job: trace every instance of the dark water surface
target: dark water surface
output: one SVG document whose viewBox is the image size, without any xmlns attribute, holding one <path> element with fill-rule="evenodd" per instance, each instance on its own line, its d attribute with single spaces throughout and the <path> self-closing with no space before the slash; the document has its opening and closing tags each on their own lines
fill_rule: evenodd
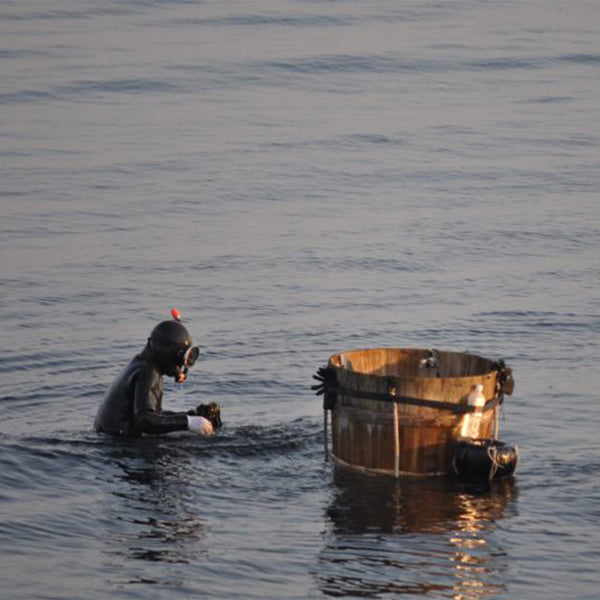
<svg viewBox="0 0 600 600">
<path fill-rule="evenodd" d="M 431 598 L 595 598 L 600 588 L 600 486 L 599 415 L 600 303 L 600 3 L 595 1 L 252 1 L 68 0 L 16 2 L 0 1 L 0 249 L 2 294 L 0 468 L 0 586 L 2 598 L 13 599 L 426 597 Z M 517 392 L 507 402 L 501 438 L 521 446 L 522 465 L 514 481 L 474 486 L 441 479 L 391 481 L 334 471 L 323 461 L 320 402 L 309 391 L 312 373 L 335 351 L 376 346 L 439 347 L 505 358 L 515 369 Z M 206 352 L 184 387 L 167 384 L 167 408 L 182 409 L 210 399 L 222 403 L 225 428 L 210 440 L 182 434 L 133 442 L 102 439 L 91 432 L 92 418 L 108 384 L 174 304 Z"/>
</svg>

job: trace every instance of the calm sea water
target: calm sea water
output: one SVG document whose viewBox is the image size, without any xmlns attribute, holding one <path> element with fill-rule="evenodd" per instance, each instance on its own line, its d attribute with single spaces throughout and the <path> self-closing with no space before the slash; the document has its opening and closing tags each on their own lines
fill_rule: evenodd
<svg viewBox="0 0 600 600">
<path fill-rule="evenodd" d="M 6 600 L 137 598 L 299 599 L 333 597 L 394 598 L 597 598 L 600 587 L 600 478 L 598 365 L 600 356 L 600 5 L 597 1 L 470 0 L 334 1 L 3 0 L 0 4 L 0 257 L 1 263 L 0 586 Z M 506 402 L 500 437 L 521 447 L 522 464 L 515 480 L 470 486 L 446 479 L 388 480 L 336 471 L 322 459 L 321 403 L 310 393 L 311 375 L 336 351 L 377 346 L 412 346 L 464 350 L 506 360 L 515 368 L 516 394 Z M 210 440 L 182 434 L 131 442 L 100 439 L 90 429 L 105 388 L 173 305 L 179 308 L 205 355 L 184 387 L 167 384 L 166 407 L 179 410 L 210 400 L 221 403 L 225 428 Z"/>
</svg>

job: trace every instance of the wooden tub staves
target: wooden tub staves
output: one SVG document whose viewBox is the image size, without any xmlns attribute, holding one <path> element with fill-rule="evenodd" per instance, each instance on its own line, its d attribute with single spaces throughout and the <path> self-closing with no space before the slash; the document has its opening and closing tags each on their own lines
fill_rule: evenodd
<svg viewBox="0 0 600 600">
<path fill-rule="evenodd" d="M 327 412 L 331 411 L 332 455 L 336 463 L 373 473 L 425 475 L 450 473 L 457 444 L 463 439 L 465 419 L 477 419 L 478 438 L 489 439 L 498 437 L 498 415 L 505 394 L 511 395 L 514 385 L 511 370 L 501 361 L 494 361 L 468 353 L 420 349 L 379 348 L 345 352 L 331 356 L 326 368 L 321 368 L 315 378 L 321 383 L 313 388 L 324 395 L 325 423 L 325 443 L 327 452 Z M 467 402 L 478 383 L 482 386 L 485 405 L 477 410 Z"/>
</svg>

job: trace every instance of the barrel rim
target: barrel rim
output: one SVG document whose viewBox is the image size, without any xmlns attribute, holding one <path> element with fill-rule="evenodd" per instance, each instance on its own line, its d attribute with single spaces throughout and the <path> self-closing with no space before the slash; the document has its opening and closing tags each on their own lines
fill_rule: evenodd
<svg viewBox="0 0 600 600">
<path fill-rule="evenodd" d="M 415 381 L 424 381 L 434 379 L 433 377 L 392 375 L 383 375 L 353 370 L 347 370 L 341 362 L 341 356 L 345 354 L 384 351 L 405 351 L 426 353 L 432 351 L 452 355 L 460 355 L 488 362 L 491 368 L 497 361 L 481 355 L 465 351 L 447 350 L 436 348 L 394 347 L 384 347 L 361 348 L 334 353 L 329 357 L 328 366 L 340 372 L 352 373 L 364 377 L 371 377 L 381 379 Z M 500 368 L 498 367 L 484 372 L 467 375 L 463 375 L 447 377 L 435 377 L 440 380 L 465 381 L 477 378 L 495 375 L 499 374 Z M 337 365 L 335 360 L 337 357 Z"/>
</svg>

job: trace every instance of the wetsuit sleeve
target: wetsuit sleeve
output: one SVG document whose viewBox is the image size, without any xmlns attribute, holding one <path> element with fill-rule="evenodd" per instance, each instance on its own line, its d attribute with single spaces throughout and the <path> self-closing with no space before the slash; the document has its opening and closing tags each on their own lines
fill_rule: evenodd
<svg viewBox="0 0 600 600">
<path fill-rule="evenodd" d="M 140 373 L 135 385 L 134 400 L 134 416 L 135 428 L 139 433 L 160 434 L 188 429 L 188 424 L 186 414 L 161 414 L 160 408 L 162 392 L 162 387 L 159 374 L 150 369 L 143 369 Z"/>
<path fill-rule="evenodd" d="M 168 416 L 179 415 L 193 416 L 197 416 L 197 412 L 193 409 L 191 409 L 185 412 L 166 411 L 162 411 L 162 415 Z"/>
</svg>

